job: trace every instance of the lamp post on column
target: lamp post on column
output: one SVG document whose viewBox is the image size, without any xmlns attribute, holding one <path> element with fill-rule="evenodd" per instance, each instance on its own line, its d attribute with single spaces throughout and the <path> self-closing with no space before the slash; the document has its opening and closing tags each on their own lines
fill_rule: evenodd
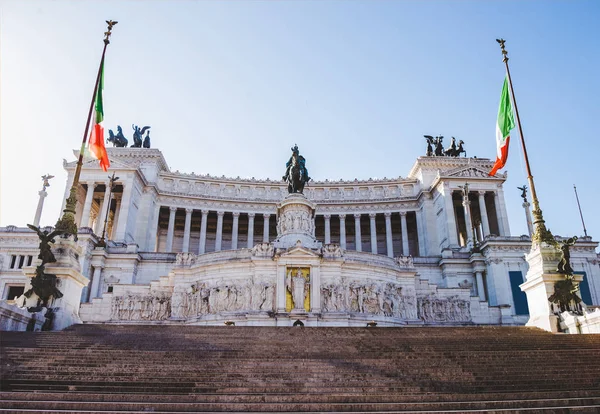
<svg viewBox="0 0 600 414">
<path fill-rule="evenodd" d="M 106 238 L 105 240 L 106 233 L 106 229 L 111 203 L 112 197 L 112 193 L 114 190 L 114 182 L 120 178 L 116 177 L 114 171 L 112 175 L 113 176 L 109 176 L 109 184 L 108 182 L 109 190 L 108 198 L 109 199 L 105 200 L 106 205 L 105 216 L 102 235 L 100 240 L 98 243 L 98 247 L 106 247 Z"/>
</svg>

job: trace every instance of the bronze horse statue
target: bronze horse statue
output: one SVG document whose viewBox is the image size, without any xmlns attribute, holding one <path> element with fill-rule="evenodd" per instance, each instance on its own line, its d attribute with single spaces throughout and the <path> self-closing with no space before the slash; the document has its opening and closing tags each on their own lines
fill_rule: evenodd
<svg viewBox="0 0 600 414">
<path fill-rule="evenodd" d="M 114 148 L 115 147 L 127 147 L 128 141 L 124 136 L 122 130 L 122 129 L 118 124 L 117 129 L 117 134 L 115 135 L 112 130 L 109 129 L 109 137 L 106 141 L 113 143 Z"/>
<path fill-rule="evenodd" d="M 297 145 L 290 149 L 292 150 L 292 155 L 286 165 L 286 173 L 282 178 L 288 185 L 288 193 L 303 193 L 304 185 L 311 179 L 308 175 L 308 172 L 305 165 L 305 160 L 303 156 L 299 155 L 299 151 Z"/>
</svg>

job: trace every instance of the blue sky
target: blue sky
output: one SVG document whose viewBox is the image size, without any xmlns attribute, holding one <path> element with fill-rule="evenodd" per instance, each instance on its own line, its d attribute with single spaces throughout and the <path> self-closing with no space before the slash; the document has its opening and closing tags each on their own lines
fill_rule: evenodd
<svg viewBox="0 0 600 414">
<path fill-rule="evenodd" d="M 583 234 L 572 186 L 577 185 L 589 234 L 600 239 L 600 187 L 596 165 L 600 152 L 595 125 L 600 116 L 599 42 L 600 1 L 532 2 L 418 1 L 144 1 L 0 1 L 0 136 L 1 140 L 0 225 L 22 225 L 33 220 L 42 174 L 54 174 L 41 224 L 53 224 L 58 216 L 66 179 L 61 159 L 73 160 L 72 149 L 79 147 L 101 51 L 106 19 L 119 20 L 107 52 L 105 78 L 105 128 L 115 129 L 118 123 L 131 140 L 131 124 L 152 125 L 153 146 L 162 150 L 172 170 L 220 175 L 277 179 L 281 176 L 292 145 L 297 142 L 314 179 L 360 179 L 405 176 L 426 147 L 422 134 L 452 136 L 465 140 L 468 156 L 495 157 L 495 123 L 504 70 L 496 38 L 505 37 L 522 122 L 538 193 L 548 226 L 557 235 Z M 520 147 L 514 138 L 506 170 L 510 174 L 504 190 L 513 235 L 526 234 L 526 225 L 517 187 L 527 182 Z"/>
</svg>

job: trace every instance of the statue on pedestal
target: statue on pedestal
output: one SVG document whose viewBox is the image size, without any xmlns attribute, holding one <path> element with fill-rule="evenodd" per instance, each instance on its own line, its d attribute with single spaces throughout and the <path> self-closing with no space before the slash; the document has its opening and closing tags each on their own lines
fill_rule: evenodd
<svg viewBox="0 0 600 414">
<path fill-rule="evenodd" d="M 292 297 L 293 305 L 292 310 L 297 310 L 305 311 L 304 302 L 307 294 L 309 290 L 309 280 L 303 276 L 302 269 L 298 268 L 295 275 L 293 274 L 293 270 L 290 271 L 286 280 L 286 286 L 287 290 L 291 293 Z"/>
<path fill-rule="evenodd" d="M 308 171 L 306 167 L 306 161 L 304 157 L 299 154 L 298 146 L 296 144 L 292 149 L 292 155 L 286 164 L 286 171 L 282 179 L 288 183 L 288 193 L 303 193 L 304 186 L 312 179 L 308 176 Z"/>
</svg>

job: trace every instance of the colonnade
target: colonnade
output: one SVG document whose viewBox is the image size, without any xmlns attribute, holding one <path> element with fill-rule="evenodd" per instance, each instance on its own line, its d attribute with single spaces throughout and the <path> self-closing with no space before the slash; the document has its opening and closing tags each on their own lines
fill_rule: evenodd
<svg viewBox="0 0 600 414">
<path fill-rule="evenodd" d="M 445 198 L 446 206 L 453 214 L 449 215 L 448 219 L 450 227 L 450 240 L 455 242 L 453 244 L 460 245 L 459 240 L 455 238 L 462 233 L 467 239 L 462 241 L 465 245 L 476 240 L 482 242 L 488 235 L 493 234 L 501 236 L 505 236 L 509 234 L 508 223 L 505 219 L 506 214 L 502 208 L 502 203 L 500 199 L 502 195 L 495 191 L 488 191 L 481 190 L 477 191 L 469 191 L 467 195 L 461 192 L 454 191 L 450 194 L 453 196 Z M 493 198 L 493 211 L 490 220 L 490 213 L 486 204 L 486 195 Z M 477 211 L 472 208 L 474 202 L 477 204 Z M 455 229 L 454 233 L 451 228 Z"/>
<path fill-rule="evenodd" d="M 166 252 L 174 252 L 175 219 L 176 215 L 179 208 L 174 206 L 170 206 L 166 241 Z M 206 209 L 200 210 L 201 215 L 199 237 L 199 243 L 197 253 L 202 254 L 207 252 L 207 230 L 208 216 L 210 211 Z M 183 236 L 183 246 L 180 252 L 190 252 L 190 241 L 192 233 L 192 215 L 195 210 L 191 208 L 185 208 L 185 220 Z M 224 227 L 223 218 L 226 213 L 223 209 L 215 212 L 217 216 L 214 252 L 223 250 L 223 233 Z M 234 250 L 243 247 L 238 245 L 239 237 L 239 222 L 240 212 L 232 212 L 233 220 L 231 234 L 231 249 Z M 252 248 L 254 245 L 254 223 L 257 212 L 242 213 L 247 215 L 248 221 L 246 248 Z M 263 220 L 263 242 L 269 242 L 270 218 L 272 214 L 262 214 Z M 159 218 L 157 213 L 154 227 L 154 235 L 158 230 L 158 222 Z M 157 212 L 158 214 L 161 206 L 157 206 Z"/>
<path fill-rule="evenodd" d="M 79 227 L 89 227 L 93 225 L 94 221 L 94 217 L 92 217 L 92 210 L 95 192 L 96 188 L 104 186 L 104 193 L 99 201 L 97 215 L 95 218 L 94 232 L 99 235 L 102 234 L 104 224 L 108 211 L 106 203 L 108 202 L 110 195 L 110 185 L 108 180 L 103 182 L 89 181 L 81 183 L 87 185 L 86 193 L 82 207 L 79 223 Z M 112 225 L 113 232 L 112 239 L 121 240 L 124 236 L 126 225 L 126 220 L 119 220 L 120 217 L 126 217 L 130 202 L 132 185 L 131 183 L 119 182 L 115 185 L 120 187 L 121 191 L 113 193 L 112 199 L 115 199 L 115 213 Z"/>
</svg>

